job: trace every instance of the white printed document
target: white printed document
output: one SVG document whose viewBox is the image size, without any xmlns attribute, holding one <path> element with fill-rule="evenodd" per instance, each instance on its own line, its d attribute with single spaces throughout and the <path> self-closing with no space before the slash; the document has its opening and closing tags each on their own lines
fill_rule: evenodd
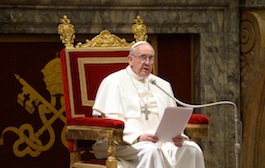
<svg viewBox="0 0 265 168">
<path fill-rule="evenodd" d="M 157 135 L 160 141 L 168 142 L 172 141 L 172 138 L 178 135 L 182 134 L 193 112 L 193 108 L 187 107 L 167 107 L 162 118 L 155 134 Z"/>
</svg>

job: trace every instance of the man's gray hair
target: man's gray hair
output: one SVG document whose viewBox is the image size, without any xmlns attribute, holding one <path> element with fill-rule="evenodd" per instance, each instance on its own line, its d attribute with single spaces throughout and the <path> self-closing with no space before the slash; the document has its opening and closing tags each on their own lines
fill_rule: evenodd
<svg viewBox="0 0 265 168">
<path fill-rule="evenodd" d="M 149 44 L 151 47 L 151 44 L 149 42 L 145 41 L 139 41 L 137 42 L 131 46 L 129 54 L 132 55 L 133 55 L 134 51 L 135 48 L 140 45 L 145 44 Z"/>
</svg>

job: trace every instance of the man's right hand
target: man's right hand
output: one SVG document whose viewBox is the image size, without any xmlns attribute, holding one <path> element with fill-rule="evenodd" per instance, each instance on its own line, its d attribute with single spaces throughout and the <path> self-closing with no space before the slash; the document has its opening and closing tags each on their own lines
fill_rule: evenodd
<svg viewBox="0 0 265 168">
<path fill-rule="evenodd" d="M 158 137 L 156 135 L 152 134 L 145 133 L 143 134 L 138 138 L 138 142 L 143 141 L 149 141 L 155 143 L 158 141 Z"/>
</svg>

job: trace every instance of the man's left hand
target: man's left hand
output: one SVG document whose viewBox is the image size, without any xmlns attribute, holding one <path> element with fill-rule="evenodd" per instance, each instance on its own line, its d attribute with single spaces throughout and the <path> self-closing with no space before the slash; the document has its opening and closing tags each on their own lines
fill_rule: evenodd
<svg viewBox="0 0 265 168">
<path fill-rule="evenodd" d="M 182 146 L 185 139 L 185 137 L 181 135 L 179 135 L 173 138 L 172 137 L 173 144 L 174 142 L 175 146 L 180 147 Z"/>
</svg>

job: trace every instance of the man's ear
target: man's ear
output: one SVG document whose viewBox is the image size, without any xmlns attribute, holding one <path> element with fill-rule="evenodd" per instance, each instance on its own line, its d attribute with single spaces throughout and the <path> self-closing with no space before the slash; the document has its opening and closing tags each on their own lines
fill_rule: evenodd
<svg viewBox="0 0 265 168">
<path fill-rule="evenodd" d="M 127 55 L 128 60 L 130 66 L 133 58 L 131 57 L 133 56 L 128 55 L 128 57 Z"/>
</svg>

